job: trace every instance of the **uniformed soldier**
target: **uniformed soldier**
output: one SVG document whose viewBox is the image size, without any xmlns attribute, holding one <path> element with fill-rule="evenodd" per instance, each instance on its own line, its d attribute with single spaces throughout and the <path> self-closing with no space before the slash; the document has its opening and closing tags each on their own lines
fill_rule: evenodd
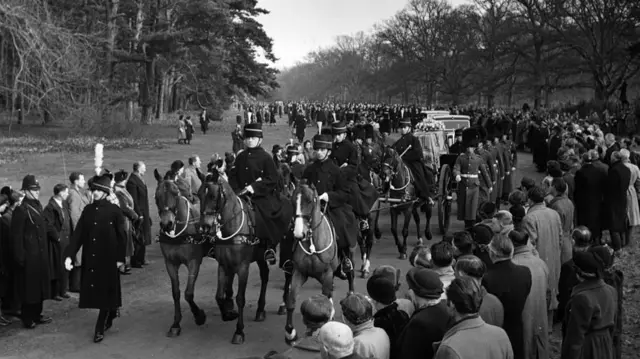
<svg viewBox="0 0 640 359">
<path fill-rule="evenodd" d="M 66 270 L 70 270 L 72 266 L 72 259 L 82 246 L 82 280 L 79 304 L 79 308 L 99 309 L 99 313 L 95 328 L 94 342 L 101 342 L 104 338 L 104 332 L 110 328 L 113 320 L 117 317 L 117 309 L 122 306 L 121 287 L 119 269 L 125 264 L 126 244 L 125 220 L 121 209 L 108 198 L 112 191 L 111 181 L 113 177 L 109 172 L 92 177 L 90 188 L 92 192 L 93 202 L 85 207 L 76 227 L 70 244 L 64 253 Z"/>
<path fill-rule="evenodd" d="M 460 155 L 456 160 L 453 171 L 457 183 L 458 181 L 457 196 L 458 214 L 457 219 L 465 222 L 465 228 L 470 228 L 475 224 L 477 216 L 477 212 L 479 204 L 479 196 L 480 176 L 487 184 L 491 182 L 484 160 L 474 152 L 479 142 L 479 134 L 477 129 L 470 128 L 463 131 L 463 145 L 466 149 L 466 152 Z"/>
<path fill-rule="evenodd" d="M 352 207 L 349 203 L 350 193 L 349 185 L 340 169 L 335 162 L 330 160 L 334 144 L 331 137 L 327 135 L 315 135 L 313 142 L 315 152 L 318 159 L 305 169 L 303 176 L 309 184 L 314 186 L 319 194 L 319 200 L 326 202 L 328 215 L 334 225 L 339 247 L 343 256 L 342 265 L 342 272 L 347 273 L 354 269 L 351 260 L 356 244 L 358 227 Z"/>
<path fill-rule="evenodd" d="M 366 169 L 368 174 L 371 172 L 378 173 L 380 169 L 379 167 L 380 165 L 382 153 L 382 148 L 378 142 L 374 141 L 375 133 L 374 129 L 372 125 L 365 125 L 364 128 L 365 136 L 365 141 L 362 148 L 362 159 L 361 168 L 363 165 Z"/>
<path fill-rule="evenodd" d="M 416 194 L 419 199 L 425 202 L 429 200 L 434 184 L 430 177 L 427 177 L 426 170 L 424 166 L 424 161 L 422 147 L 419 139 L 414 136 L 411 131 L 411 121 L 408 119 L 402 119 L 399 123 L 402 136 L 392 146 L 397 153 L 401 155 L 404 162 L 410 170 L 414 180 L 413 184 L 416 190 Z"/>
<path fill-rule="evenodd" d="M 488 142 L 487 146 L 490 148 L 490 152 L 493 157 L 496 161 L 496 181 L 493 187 L 494 187 L 492 194 L 493 204 L 494 202 L 499 209 L 503 190 L 503 183 L 505 175 L 504 150 L 500 140 L 501 133 L 499 129 L 496 129 L 495 133 L 492 137 L 492 140 Z"/>
<path fill-rule="evenodd" d="M 449 153 L 452 154 L 460 154 L 464 152 L 465 150 L 463 146 L 462 145 L 462 135 L 463 129 L 456 129 L 455 132 L 455 141 L 449 148 Z"/>
<path fill-rule="evenodd" d="M 501 141 L 503 152 L 505 170 L 505 174 L 503 182 L 502 193 L 501 195 L 503 199 L 507 200 L 509 195 L 514 189 L 514 183 L 515 173 L 517 166 L 517 145 L 510 139 L 511 135 L 511 129 L 512 127 L 509 121 L 505 121 L 500 124 L 501 132 Z"/>
<path fill-rule="evenodd" d="M 335 162 L 338 167 L 342 168 L 348 166 L 356 167 L 358 163 L 357 160 L 357 151 L 353 143 L 346 139 L 347 133 L 347 128 L 344 122 L 337 122 L 332 125 L 332 132 L 334 139 L 333 148 L 331 152 L 331 159 Z"/>
<path fill-rule="evenodd" d="M 489 174 L 489 180 L 488 182 L 481 179 L 480 184 L 480 198 L 479 200 L 481 204 L 487 201 L 492 201 L 492 190 L 495 186 L 496 178 L 496 174 L 495 159 L 493 158 L 488 150 L 484 148 L 484 142 L 487 138 L 486 130 L 482 127 L 478 127 L 480 139 L 478 142 L 476 149 L 476 154 L 480 156 L 484 161 L 484 163 Z"/>
<path fill-rule="evenodd" d="M 255 234 L 266 247 L 264 258 L 271 265 L 276 265 L 275 248 L 285 233 L 293 214 L 293 210 L 289 202 L 277 192 L 277 187 L 279 176 L 273 159 L 270 154 L 261 147 L 263 136 L 262 124 L 257 123 L 246 124 L 244 130 L 244 140 L 246 149 L 238 155 L 233 169 L 230 174 L 229 183 L 236 192 L 247 192 L 252 194 L 251 198 L 256 214 L 256 223 Z"/>
</svg>

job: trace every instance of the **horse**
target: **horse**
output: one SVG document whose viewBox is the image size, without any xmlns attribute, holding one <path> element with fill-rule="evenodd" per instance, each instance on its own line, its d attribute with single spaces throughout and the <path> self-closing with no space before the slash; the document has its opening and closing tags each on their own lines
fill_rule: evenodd
<svg viewBox="0 0 640 359">
<path fill-rule="evenodd" d="M 292 280 L 286 304 L 287 308 L 287 317 L 285 329 L 285 338 L 287 342 L 295 341 L 297 336 L 293 323 L 293 313 L 295 309 L 298 291 L 310 277 L 316 279 L 322 286 L 322 293 L 331 299 L 333 295 L 333 276 L 340 263 L 336 232 L 331 221 L 322 209 L 316 189 L 302 181 L 294 191 L 292 200 L 295 205 L 295 215 L 293 233 L 294 239 Z M 353 272 L 349 272 L 348 277 L 350 294 L 354 291 Z"/>
<path fill-rule="evenodd" d="M 187 198 L 180 194 L 178 187 L 171 177 L 170 172 L 162 178 L 156 168 L 153 175 L 157 181 L 157 188 L 155 194 L 155 199 L 160 219 L 160 245 L 166 268 L 171 281 L 172 293 L 174 304 L 174 320 L 167 334 L 168 337 L 178 337 L 181 332 L 180 324 L 182 317 L 180 299 L 179 269 L 183 265 L 187 266 L 188 272 L 187 285 L 185 291 L 185 298 L 189 305 L 198 326 L 203 325 L 206 321 L 206 313 L 198 307 L 194 300 L 194 289 L 201 263 L 207 251 L 207 244 L 199 240 L 198 231 L 199 213 L 190 204 Z"/>
<path fill-rule="evenodd" d="M 215 236 L 214 249 L 215 257 L 218 262 L 218 277 L 216 299 L 223 321 L 237 320 L 235 333 L 232 338 L 232 344 L 243 344 L 245 339 L 244 326 L 244 317 L 245 297 L 248 279 L 250 264 L 256 262 L 260 272 L 261 285 L 255 322 L 263 322 L 266 318 L 265 306 L 267 285 L 269 278 L 269 267 L 264 258 L 265 248 L 259 245 L 259 241 L 255 236 L 254 230 L 255 224 L 255 216 L 247 201 L 234 193 L 233 189 L 218 171 L 212 171 L 205 180 L 201 194 L 201 226 L 203 233 Z M 236 275 L 238 275 L 238 289 L 236 299 L 237 313 L 233 307 L 231 286 Z"/>
<path fill-rule="evenodd" d="M 385 147 L 383 152 L 381 178 L 384 184 L 386 195 L 386 200 L 393 199 L 400 202 L 389 206 L 391 219 L 391 231 L 398 249 L 400 259 L 406 259 L 408 231 L 410 220 L 412 215 L 417 227 L 418 244 L 422 244 L 423 240 L 421 236 L 420 213 L 419 215 L 420 204 L 415 194 L 415 189 L 413 183 L 413 177 L 409 168 L 403 161 L 398 153 L 391 147 Z M 397 231 L 398 217 L 401 212 L 404 216 L 404 221 L 402 231 L 403 241 L 400 241 Z M 425 233 L 429 232 L 430 220 L 430 211 L 427 215 L 427 225 Z"/>
<path fill-rule="evenodd" d="M 371 262 L 370 261 L 372 248 L 374 243 L 374 233 L 377 239 L 380 239 L 381 235 L 378 225 L 378 220 L 380 208 L 380 200 L 376 196 L 376 199 L 369 210 L 366 218 L 361 218 L 357 241 L 360 248 L 362 264 L 360 270 L 362 278 L 366 278 L 370 271 Z M 380 179 L 377 173 L 371 170 L 367 170 L 369 176 L 360 178 L 357 180 L 363 180 L 370 184 L 375 189 L 375 193 L 379 195 L 381 186 Z"/>
</svg>

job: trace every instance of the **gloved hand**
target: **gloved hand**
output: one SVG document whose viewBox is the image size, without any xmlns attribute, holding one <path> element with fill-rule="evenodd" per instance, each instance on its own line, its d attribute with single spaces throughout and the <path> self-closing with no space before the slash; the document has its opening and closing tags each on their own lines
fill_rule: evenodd
<svg viewBox="0 0 640 359">
<path fill-rule="evenodd" d="M 455 180 L 456 182 L 460 182 L 461 181 L 461 177 L 460 175 L 456 175 Z"/>
<path fill-rule="evenodd" d="M 122 262 L 117 262 L 117 268 L 119 268 L 125 265 L 124 264 L 123 262 Z"/>
<path fill-rule="evenodd" d="M 326 192 L 324 193 L 317 198 L 321 201 L 329 202 L 327 201 L 329 201 L 329 197 L 327 193 Z"/>
<path fill-rule="evenodd" d="M 71 258 L 67 257 L 64 262 L 65 268 L 67 271 L 71 271 L 73 269 L 72 260 Z"/>
<path fill-rule="evenodd" d="M 250 193 L 253 194 L 254 194 L 254 190 L 252 186 L 250 185 L 246 187 L 245 190 Z"/>
</svg>

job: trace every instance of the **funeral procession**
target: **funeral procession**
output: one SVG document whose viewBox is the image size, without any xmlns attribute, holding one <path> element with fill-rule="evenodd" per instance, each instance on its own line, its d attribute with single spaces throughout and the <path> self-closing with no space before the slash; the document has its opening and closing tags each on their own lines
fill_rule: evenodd
<svg viewBox="0 0 640 359">
<path fill-rule="evenodd" d="M 362 0 L 336 1 L 254 0 L 2 0 L 0 10 L 0 358 L 75 359 L 176 359 L 640 359 L 640 0 Z"/>
</svg>

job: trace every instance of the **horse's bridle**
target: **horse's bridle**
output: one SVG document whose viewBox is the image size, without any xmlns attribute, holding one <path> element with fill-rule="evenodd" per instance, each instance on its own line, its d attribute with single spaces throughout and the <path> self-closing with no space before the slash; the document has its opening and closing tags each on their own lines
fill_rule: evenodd
<svg viewBox="0 0 640 359">
<path fill-rule="evenodd" d="M 321 254 L 325 252 L 331 248 L 334 240 L 332 232 L 331 237 L 331 242 L 324 248 L 318 251 L 315 248 L 313 241 L 313 233 L 323 222 L 323 221 L 329 224 L 326 214 L 326 205 L 321 212 L 321 219 L 318 223 L 314 225 L 313 220 L 311 214 L 296 214 L 295 219 L 299 218 L 307 221 L 309 225 L 307 230 L 300 239 L 296 239 L 300 248 L 304 253 L 308 255 Z M 309 241 L 309 251 L 307 251 L 301 243 L 305 241 Z M 313 202 L 315 207 L 318 200 L 318 196 L 314 194 Z M 301 196 L 301 192 L 299 195 Z"/>
<path fill-rule="evenodd" d="M 402 161 L 402 160 L 394 157 L 391 163 L 387 163 L 383 158 L 382 166 L 388 168 L 390 171 L 389 185 L 391 190 L 396 191 L 403 191 L 408 187 L 411 182 L 411 172 L 407 166 Z M 397 176 L 400 171 L 395 169 L 401 167 L 401 166 L 406 168 L 407 174 L 407 178 L 405 184 L 398 188 L 394 187 L 392 183 L 394 178 Z"/>
<path fill-rule="evenodd" d="M 211 211 L 205 210 L 201 212 L 205 216 L 212 216 L 214 219 L 214 225 L 216 228 L 216 237 L 220 240 L 227 240 L 237 236 L 244 226 L 246 221 L 246 217 L 242 200 L 238 197 L 237 199 L 240 205 L 240 209 L 231 216 L 231 218 L 224 222 L 220 222 L 221 217 L 220 213 L 224 207 L 226 200 L 222 184 L 219 179 L 215 184 L 219 187 L 215 208 Z M 234 233 L 226 237 L 223 237 L 220 230 L 228 223 L 235 219 L 238 214 L 242 214 L 242 219 L 240 225 Z M 205 192 L 205 197 L 208 192 L 208 186 Z"/>
<path fill-rule="evenodd" d="M 177 199 L 176 204 L 173 208 L 166 207 L 162 210 L 172 212 L 175 218 L 173 229 L 168 233 L 165 231 L 162 232 L 167 236 L 171 238 L 176 238 L 180 236 L 185 232 L 188 227 L 190 222 L 190 218 L 191 210 L 189 206 L 189 202 L 187 198 L 181 195 Z M 177 210 L 178 202 L 182 198 L 187 204 L 187 216 L 185 221 L 179 221 L 177 215 Z M 184 227 L 175 235 L 175 229 L 178 223 L 184 223 Z"/>
</svg>

